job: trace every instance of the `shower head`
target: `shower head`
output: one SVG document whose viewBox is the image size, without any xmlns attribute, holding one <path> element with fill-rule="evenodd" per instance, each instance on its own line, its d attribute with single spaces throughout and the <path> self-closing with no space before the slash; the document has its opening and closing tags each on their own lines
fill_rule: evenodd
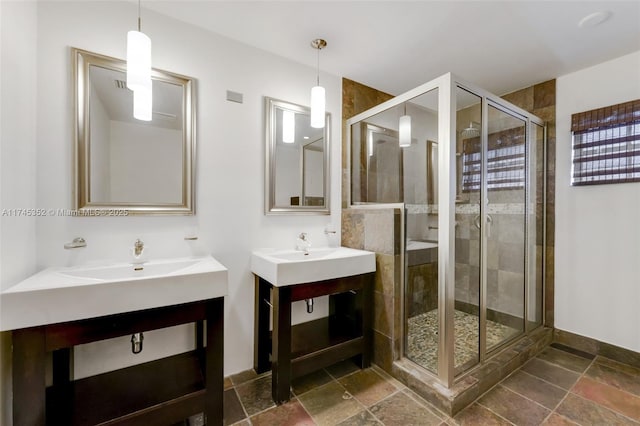
<svg viewBox="0 0 640 426">
<path fill-rule="evenodd" d="M 471 122 L 470 121 L 469 127 L 466 128 L 461 131 L 461 137 L 464 139 L 468 139 L 478 137 L 480 136 L 480 129 L 475 125 L 479 126 L 479 123 Z"/>
</svg>

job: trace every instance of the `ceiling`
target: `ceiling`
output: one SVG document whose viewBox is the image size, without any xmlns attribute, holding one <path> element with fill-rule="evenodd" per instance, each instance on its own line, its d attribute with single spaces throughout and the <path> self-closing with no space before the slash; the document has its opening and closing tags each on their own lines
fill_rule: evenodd
<svg viewBox="0 0 640 426">
<path fill-rule="evenodd" d="M 309 46 L 312 39 L 325 38 L 329 45 L 320 53 L 320 68 L 324 72 L 351 79 L 395 95 L 402 93 L 447 72 L 452 72 L 464 79 L 497 94 L 503 94 L 572 72 L 640 49 L 640 0 L 624 1 L 362 1 L 285 1 L 143 0 L 143 9 L 150 9 L 301 63 L 316 67 L 317 53 Z M 611 11 L 609 19 L 595 27 L 580 28 L 577 23 L 586 16 L 597 11 Z"/>
<path fill-rule="evenodd" d="M 121 71 L 93 65 L 90 68 L 90 80 L 96 96 L 102 105 L 107 115 L 110 120 L 125 122 L 136 124 L 176 130 L 182 130 L 182 86 L 158 80 L 153 81 L 153 121 L 141 121 L 133 118 L 133 92 L 125 87 L 126 83 L 126 74 Z"/>
</svg>

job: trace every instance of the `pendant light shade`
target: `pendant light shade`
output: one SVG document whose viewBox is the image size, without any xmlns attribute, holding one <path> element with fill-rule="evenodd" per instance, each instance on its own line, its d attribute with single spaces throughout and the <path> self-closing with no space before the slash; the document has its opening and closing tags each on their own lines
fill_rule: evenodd
<svg viewBox="0 0 640 426">
<path fill-rule="evenodd" d="M 138 0 L 138 26 L 137 31 L 133 30 L 127 33 L 127 88 L 133 91 L 133 115 L 135 119 L 146 121 L 152 121 L 152 92 L 151 65 L 151 41 L 149 37 L 141 32 L 140 0 Z"/>
<path fill-rule="evenodd" d="M 282 139 L 283 143 L 288 143 L 290 144 L 295 142 L 295 115 L 293 111 L 283 110 L 282 121 Z"/>
<path fill-rule="evenodd" d="M 310 123 L 311 127 L 316 128 L 323 128 L 325 125 L 325 110 L 326 104 L 325 91 L 324 87 L 320 86 L 316 86 L 311 89 L 311 114 Z"/>
<path fill-rule="evenodd" d="M 312 47 L 317 50 L 317 84 L 311 90 L 311 110 L 310 125 L 314 128 L 323 128 L 325 125 L 326 103 L 325 91 L 324 87 L 320 86 L 319 79 L 319 56 L 320 50 L 327 46 L 327 42 L 322 39 L 314 39 L 311 43 Z"/>
<path fill-rule="evenodd" d="M 409 147 L 411 144 L 411 116 L 407 115 L 402 115 L 399 120 L 399 147 Z"/>
<path fill-rule="evenodd" d="M 150 79 L 148 86 L 142 86 L 133 91 L 133 114 L 136 119 L 143 121 L 152 121 L 152 85 Z"/>
<path fill-rule="evenodd" d="M 405 105 L 404 114 L 399 119 L 399 147 L 407 147 L 411 146 L 411 116 L 406 114 L 406 103 Z"/>
<path fill-rule="evenodd" d="M 127 87 L 131 90 L 135 91 L 148 85 L 151 78 L 151 41 L 149 37 L 140 31 L 129 31 L 127 35 Z"/>
</svg>

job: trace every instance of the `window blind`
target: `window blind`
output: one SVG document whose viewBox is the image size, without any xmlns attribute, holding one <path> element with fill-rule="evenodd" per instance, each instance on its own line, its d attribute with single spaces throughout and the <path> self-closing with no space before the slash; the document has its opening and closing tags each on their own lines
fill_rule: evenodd
<svg viewBox="0 0 640 426">
<path fill-rule="evenodd" d="M 585 185 L 633 182 L 640 182 L 640 99 L 623 103 L 574 114 L 572 116 L 572 177 L 571 184 L 575 186 Z"/>
<path fill-rule="evenodd" d="M 524 127 L 519 127 L 489 134 L 487 161 L 487 189 L 513 189 L 524 188 L 525 182 L 525 138 Z M 463 140 L 463 169 L 462 188 L 463 192 L 479 191 L 481 183 L 481 143 L 478 137 Z"/>
</svg>

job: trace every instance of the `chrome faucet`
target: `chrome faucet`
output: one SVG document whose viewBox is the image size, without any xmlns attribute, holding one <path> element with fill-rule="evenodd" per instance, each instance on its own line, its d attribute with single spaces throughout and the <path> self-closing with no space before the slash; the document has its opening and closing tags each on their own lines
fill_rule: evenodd
<svg viewBox="0 0 640 426">
<path fill-rule="evenodd" d="M 136 239 L 135 243 L 134 244 L 134 253 L 135 257 L 139 257 L 141 256 L 144 249 L 144 244 L 140 239 Z"/>
<path fill-rule="evenodd" d="M 309 249 L 311 245 L 311 243 L 308 238 L 307 234 L 303 232 L 304 233 L 300 233 L 296 241 L 296 250 L 303 251 L 305 255 L 309 255 Z"/>
<path fill-rule="evenodd" d="M 87 245 L 86 241 L 84 238 L 80 237 L 75 237 L 72 242 L 64 244 L 64 248 L 67 249 L 72 249 L 86 247 Z"/>
</svg>

